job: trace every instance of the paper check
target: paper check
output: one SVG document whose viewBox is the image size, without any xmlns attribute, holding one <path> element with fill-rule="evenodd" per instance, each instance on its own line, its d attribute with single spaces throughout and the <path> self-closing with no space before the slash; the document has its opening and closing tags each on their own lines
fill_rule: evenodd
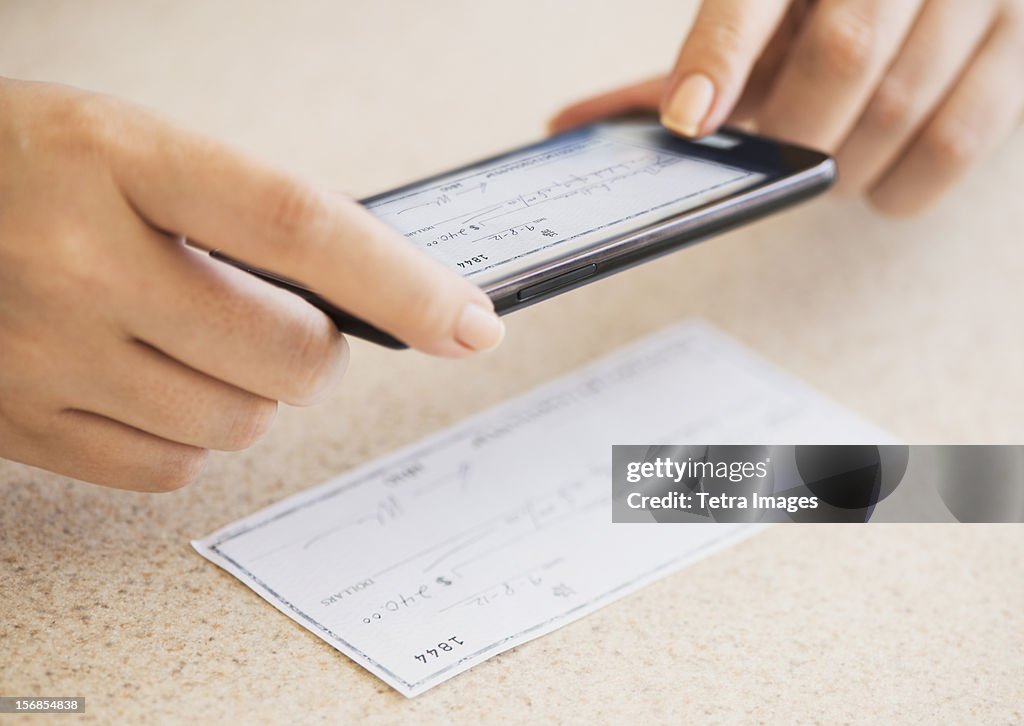
<svg viewBox="0 0 1024 726">
<path fill-rule="evenodd" d="M 404 694 L 412 697 L 492 656 L 565 625 L 693 561 L 756 532 L 756 524 L 641 525 L 611 524 L 611 444 L 664 442 L 767 443 L 875 443 L 889 436 L 762 361 L 703 323 L 693 322 L 664 331 L 471 419 L 268 508 L 192 544 L 204 556 L 223 567 L 281 611 Z"/>
</svg>

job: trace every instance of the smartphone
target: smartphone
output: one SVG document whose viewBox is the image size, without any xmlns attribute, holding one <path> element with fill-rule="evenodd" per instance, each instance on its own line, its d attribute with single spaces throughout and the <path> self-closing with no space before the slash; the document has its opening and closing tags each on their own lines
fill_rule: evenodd
<svg viewBox="0 0 1024 726">
<path fill-rule="evenodd" d="M 784 208 L 824 191 L 835 181 L 835 163 L 824 153 L 729 129 L 695 140 L 682 139 L 666 131 L 656 120 L 632 118 L 590 125 L 361 200 L 367 209 L 427 253 L 480 286 L 493 300 L 497 313 L 503 315 L 550 298 Z M 212 252 L 217 257 L 299 295 L 329 315 L 341 331 L 394 348 L 406 347 L 398 340 L 339 309 L 300 284 Z"/>
</svg>

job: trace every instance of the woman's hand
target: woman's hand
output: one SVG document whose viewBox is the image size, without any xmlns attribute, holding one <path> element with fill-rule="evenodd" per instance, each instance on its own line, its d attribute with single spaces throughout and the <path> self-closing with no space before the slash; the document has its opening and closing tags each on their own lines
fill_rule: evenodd
<svg viewBox="0 0 1024 726">
<path fill-rule="evenodd" d="M 249 446 L 272 424 L 278 401 L 301 405 L 317 401 L 344 371 L 347 345 L 326 316 L 297 297 L 183 245 L 182 237 L 310 285 L 330 301 L 429 354 L 457 357 L 498 345 L 503 329 L 486 294 L 432 260 L 349 199 L 332 196 L 210 140 L 185 131 L 125 103 L 60 86 L 0 80 L 0 455 L 89 481 L 125 488 L 158 491 L 176 488 L 196 478 L 209 449 L 235 450 Z"/>
<path fill-rule="evenodd" d="M 840 190 L 863 193 L 878 210 L 894 214 L 912 214 L 935 202 L 976 162 L 1003 141 L 1019 123 L 1024 109 L 1024 0 L 704 0 L 671 74 L 599 96 L 564 110 L 551 124 L 556 131 L 629 110 L 660 108 L 662 123 L 684 137 L 710 133 L 727 121 L 745 124 L 763 134 L 825 150 L 837 156 Z"/>
</svg>

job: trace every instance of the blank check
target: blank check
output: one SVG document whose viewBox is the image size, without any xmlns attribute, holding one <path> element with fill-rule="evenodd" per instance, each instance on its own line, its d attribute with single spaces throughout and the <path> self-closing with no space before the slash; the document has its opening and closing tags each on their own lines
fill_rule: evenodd
<svg viewBox="0 0 1024 726">
<path fill-rule="evenodd" d="M 192 544 L 201 554 L 228 571 L 275 607 L 404 694 L 412 697 L 495 655 L 565 625 L 693 561 L 757 532 L 757 525 L 713 523 L 644 525 L 611 523 L 611 445 L 617 444 L 680 443 L 873 443 L 890 438 L 880 430 L 763 361 L 702 322 L 690 322 L 662 332 L 453 427 L 268 508 Z"/>
</svg>

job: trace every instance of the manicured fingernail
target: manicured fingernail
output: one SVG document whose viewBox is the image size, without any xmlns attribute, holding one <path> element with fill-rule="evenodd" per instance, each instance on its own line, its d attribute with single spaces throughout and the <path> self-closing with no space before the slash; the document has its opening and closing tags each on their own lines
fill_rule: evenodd
<svg viewBox="0 0 1024 726">
<path fill-rule="evenodd" d="M 714 84 L 709 77 L 701 73 L 695 73 L 686 77 L 677 87 L 661 119 L 663 124 L 670 129 L 684 136 L 693 137 L 698 136 L 701 125 L 710 111 L 715 92 Z"/>
<path fill-rule="evenodd" d="M 459 343 L 475 351 L 486 351 L 494 348 L 502 341 L 505 331 L 505 327 L 502 321 L 492 311 L 473 303 L 468 303 L 463 309 L 456 326 L 455 336 Z"/>
</svg>

